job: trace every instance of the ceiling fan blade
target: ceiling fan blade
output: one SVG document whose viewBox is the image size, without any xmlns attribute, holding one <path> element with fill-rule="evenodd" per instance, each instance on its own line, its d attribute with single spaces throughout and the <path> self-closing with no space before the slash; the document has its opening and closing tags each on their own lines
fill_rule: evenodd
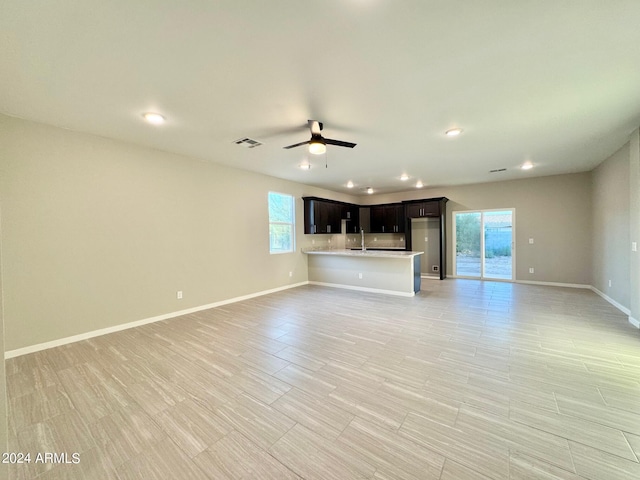
<svg viewBox="0 0 640 480">
<path fill-rule="evenodd" d="M 308 125 L 311 131 L 312 135 L 316 134 L 319 135 L 323 129 L 323 123 L 315 120 L 308 120 Z"/>
<path fill-rule="evenodd" d="M 336 140 L 325 138 L 324 140 L 326 144 L 344 147 L 352 148 L 356 146 L 356 143 L 353 143 L 344 141 Z"/>
<path fill-rule="evenodd" d="M 283 147 L 285 149 L 289 149 L 304 145 L 310 143 L 310 141 L 304 141 L 306 142 L 302 142 L 295 144 Z"/>
</svg>

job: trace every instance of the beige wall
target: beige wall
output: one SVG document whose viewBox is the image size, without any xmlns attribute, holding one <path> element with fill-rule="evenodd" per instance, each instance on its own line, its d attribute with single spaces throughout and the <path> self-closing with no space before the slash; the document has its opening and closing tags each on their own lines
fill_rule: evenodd
<svg viewBox="0 0 640 480">
<path fill-rule="evenodd" d="M 2 254 L 1 242 L 2 236 L 2 231 L 1 208 L 0 210 L 0 353 L 2 356 L 0 363 L 0 454 L 3 452 L 8 452 L 8 431 L 7 410 L 6 381 L 4 356 L 4 332 L 3 309 Z M 0 478 L 7 478 L 8 474 L 8 465 L 0 463 Z"/>
<path fill-rule="evenodd" d="M 453 187 L 424 189 L 389 195 L 354 197 L 142 147 L 20 120 L 0 115 L 0 200 L 3 206 L 2 252 L 4 259 L 5 336 L 6 350 L 14 349 L 301 282 L 308 280 L 306 257 L 299 252 L 302 247 L 344 241 L 344 236 L 303 235 L 302 196 L 310 195 L 365 204 L 444 196 L 451 199 L 447 206 L 448 271 L 451 276 L 451 211 L 516 208 L 516 279 L 591 285 L 593 222 L 591 172 Z M 267 192 L 273 190 L 296 196 L 297 250 L 294 254 L 268 255 Z M 631 291 L 640 291 L 639 286 L 631 267 Z M 184 291 L 184 300 L 176 300 L 176 290 Z M 527 273 L 530 265 L 536 269 L 534 276 Z"/>
<path fill-rule="evenodd" d="M 357 288 L 391 291 L 406 295 L 413 295 L 413 257 L 396 258 L 361 256 L 316 255 L 310 254 L 308 259 L 309 271 L 309 281 L 336 285 L 345 285 Z M 362 273 L 362 279 L 357 275 Z"/>
<path fill-rule="evenodd" d="M 435 218 L 412 219 L 411 233 L 412 239 L 411 243 L 413 251 L 422 251 L 425 253 L 420 256 L 421 270 L 421 274 L 426 275 L 436 275 L 439 279 L 439 274 L 434 272 L 431 268 L 435 265 L 439 266 L 440 260 L 440 237 L 439 220 Z"/>
<path fill-rule="evenodd" d="M 629 162 L 630 148 L 628 143 L 592 171 L 593 207 L 593 268 L 592 285 L 612 299 L 628 309 L 630 302 L 630 241 L 630 220 Z"/>
<path fill-rule="evenodd" d="M 0 115 L 0 200 L 3 206 L 2 244 L 4 267 L 6 350 L 11 350 L 300 282 L 307 281 L 307 263 L 298 243 L 296 254 L 269 255 L 267 193 L 272 190 L 296 196 L 296 238 L 303 240 L 302 196 L 311 195 L 350 201 L 353 197 L 116 141 L 7 117 Z M 176 300 L 176 291 L 183 290 L 185 299 Z"/>
<path fill-rule="evenodd" d="M 629 183 L 630 193 L 630 241 L 637 243 L 640 249 L 640 129 L 636 129 L 632 134 L 629 143 L 630 153 L 629 157 L 630 167 Z M 634 319 L 636 323 L 640 322 L 640 251 L 630 252 L 630 310 L 632 319 Z"/>
<path fill-rule="evenodd" d="M 373 204 L 423 198 L 447 197 L 447 274 L 452 275 L 452 247 L 451 212 L 457 211 L 507 208 L 516 208 L 516 279 L 520 280 L 589 285 L 591 278 L 591 193 L 590 172 L 499 182 L 439 188 L 430 188 L 395 194 L 362 197 L 363 201 Z M 534 267 L 535 274 L 528 274 L 529 267 Z M 528 238 L 534 238 L 534 245 L 528 243 Z"/>
</svg>

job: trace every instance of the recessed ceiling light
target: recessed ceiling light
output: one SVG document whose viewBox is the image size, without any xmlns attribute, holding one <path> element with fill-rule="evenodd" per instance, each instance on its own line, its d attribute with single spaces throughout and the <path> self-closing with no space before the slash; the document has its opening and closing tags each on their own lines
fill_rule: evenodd
<svg viewBox="0 0 640 480">
<path fill-rule="evenodd" d="M 348 181 L 347 186 L 346 184 L 347 188 L 352 188 L 354 187 L 354 183 L 352 181 Z"/>
<path fill-rule="evenodd" d="M 463 130 L 460 128 L 454 128 L 449 130 L 448 130 L 444 133 L 448 136 L 452 137 L 457 136 L 461 134 Z"/>
<path fill-rule="evenodd" d="M 144 119 L 148 122 L 152 124 L 157 125 L 163 124 L 166 120 L 164 116 L 158 113 L 151 112 L 147 112 L 142 115 Z"/>
<path fill-rule="evenodd" d="M 371 187 L 367 187 L 366 192 L 369 194 L 373 194 L 374 192 L 373 188 Z"/>
<path fill-rule="evenodd" d="M 406 181 L 410 178 L 409 177 L 407 174 L 403 174 L 400 176 L 400 180 L 402 181 Z"/>
<path fill-rule="evenodd" d="M 424 185 L 423 185 L 422 181 L 418 181 L 416 184 L 416 188 L 423 188 Z"/>
<path fill-rule="evenodd" d="M 528 170 L 533 168 L 533 164 L 529 162 L 526 163 L 521 166 L 522 171 L 523 170 Z"/>
<path fill-rule="evenodd" d="M 304 163 L 299 165 L 299 168 L 305 170 L 310 170 L 311 168 L 311 164 L 308 163 Z"/>
</svg>

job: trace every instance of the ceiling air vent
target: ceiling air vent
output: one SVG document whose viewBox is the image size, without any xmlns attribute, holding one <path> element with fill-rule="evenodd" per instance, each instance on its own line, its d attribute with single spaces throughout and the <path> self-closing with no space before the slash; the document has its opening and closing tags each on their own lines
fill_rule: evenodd
<svg viewBox="0 0 640 480">
<path fill-rule="evenodd" d="M 262 145 L 262 143 L 258 141 L 246 137 L 237 140 L 234 142 L 236 145 L 240 145 L 249 148 L 253 148 Z"/>
<path fill-rule="evenodd" d="M 494 169 L 489 171 L 489 173 L 493 173 L 502 172 L 508 170 L 505 168 L 502 168 L 498 169 Z"/>
</svg>

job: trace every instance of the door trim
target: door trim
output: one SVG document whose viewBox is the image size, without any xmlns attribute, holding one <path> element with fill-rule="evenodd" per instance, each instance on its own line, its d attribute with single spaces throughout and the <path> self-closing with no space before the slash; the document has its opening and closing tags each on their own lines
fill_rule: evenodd
<svg viewBox="0 0 640 480">
<path fill-rule="evenodd" d="M 455 210 L 451 212 L 452 234 L 452 271 L 454 278 L 485 280 L 497 281 L 516 282 L 516 215 L 516 208 L 496 208 L 494 209 Z M 485 245 L 484 238 L 484 213 L 489 212 L 510 212 L 512 216 L 512 241 L 511 250 L 512 266 L 511 279 L 505 279 L 486 277 L 484 274 L 485 267 L 484 250 Z M 457 275 L 456 220 L 456 213 L 480 213 L 481 217 L 481 237 L 480 241 L 481 261 L 481 269 L 479 277 Z"/>
</svg>

